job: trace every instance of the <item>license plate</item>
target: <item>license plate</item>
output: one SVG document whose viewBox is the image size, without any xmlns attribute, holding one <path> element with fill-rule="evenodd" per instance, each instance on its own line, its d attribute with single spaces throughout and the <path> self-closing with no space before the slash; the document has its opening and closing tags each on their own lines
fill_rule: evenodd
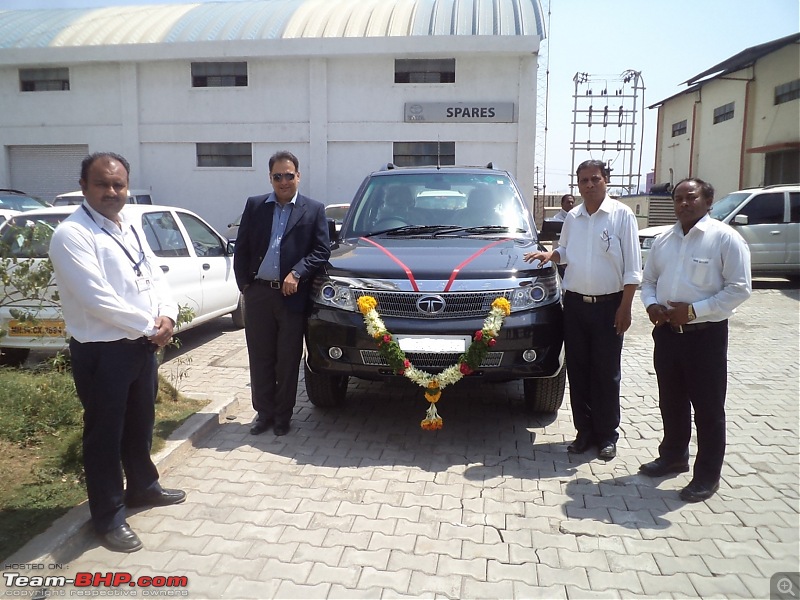
<svg viewBox="0 0 800 600">
<path fill-rule="evenodd" d="M 15 320 L 10 320 L 8 327 L 8 335 L 11 337 L 66 337 L 64 320 L 39 320 L 35 322 L 22 322 Z"/>
<path fill-rule="evenodd" d="M 459 353 L 464 352 L 471 341 L 470 336 L 451 336 L 429 337 L 416 335 L 418 336 L 398 336 L 397 341 L 401 349 L 406 352 L 447 353 Z"/>
</svg>

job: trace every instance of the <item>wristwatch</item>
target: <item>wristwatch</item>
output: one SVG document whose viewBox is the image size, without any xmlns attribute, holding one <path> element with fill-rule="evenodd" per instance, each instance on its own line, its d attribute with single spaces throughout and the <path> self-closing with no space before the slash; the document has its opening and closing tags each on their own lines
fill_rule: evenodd
<svg viewBox="0 0 800 600">
<path fill-rule="evenodd" d="M 696 314 L 692 304 L 689 304 L 687 309 L 688 321 L 689 322 L 690 322 L 696 319 Z"/>
<path fill-rule="evenodd" d="M 291 272 L 294 277 L 299 281 L 301 278 L 300 274 L 295 270 L 292 270 Z"/>
</svg>

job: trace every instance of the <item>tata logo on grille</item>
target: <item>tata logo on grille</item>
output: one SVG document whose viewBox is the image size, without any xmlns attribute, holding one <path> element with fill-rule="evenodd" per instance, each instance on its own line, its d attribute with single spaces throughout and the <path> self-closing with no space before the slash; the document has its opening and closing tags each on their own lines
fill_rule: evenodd
<svg viewBox="0 0 800 600">
<path fill-rule="evenodd" d="M 438 296 L 423 296 L 417 301 L 416 305 L 419 312 L 431 315 L 441 314 L 444 311 L 446 304 L 443 298 L 437 295 Z"/>
</svg>

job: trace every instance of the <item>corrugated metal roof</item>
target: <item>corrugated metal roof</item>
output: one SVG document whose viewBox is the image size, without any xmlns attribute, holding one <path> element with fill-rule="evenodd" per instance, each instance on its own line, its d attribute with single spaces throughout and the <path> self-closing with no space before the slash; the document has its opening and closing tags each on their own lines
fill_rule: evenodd
<svg viewBox="0 0 800 600">
<path fill-rule="evenodd" d="M 243 0 L 239 2 L 219 2 L 130 6 L 96 9 L 68 9 L 0 11 L 0 48 L 29 48 L 68 47 L 210 41 L 417 36 L 545 36 L 539 0 Z"/>
</svg>

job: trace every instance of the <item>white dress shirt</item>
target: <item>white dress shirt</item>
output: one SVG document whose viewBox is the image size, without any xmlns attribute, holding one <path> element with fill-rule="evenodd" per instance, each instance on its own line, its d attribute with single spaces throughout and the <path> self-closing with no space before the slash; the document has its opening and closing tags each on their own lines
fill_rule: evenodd
<svg viewBox="0 0 800 600">
<path fill-rule="evenodd" d="M 103 342 L 124 339 L 135 339 L 156 334 L 155 317 L 166 316 L 177 321 L 178 305 L 172 300 L 166 280 L 140 226 L 126 219 L 124 209 L 120 212 L 121 226 L 106 218 L 85 203 L 56 228 L 50 244 L 49 254 L 54 270 L 67 331 L 79 342 Z M 131 258 L 141 263 L 139 267 L 141 275 L 137 275 Z M 130 259 L 117 242 L 123 245 L 130 255 Z M 134 226 L 140 242 L 133 234 Z"/>
<path fill-rule="evenodd" d="M 564 223 L 558 245 L 559 263 L 568 265 L 563 282 L 564 289 L 586 295 L 601 295 L 619 292 L 626 285 L 633 284 L 638 286 L 642 280 L 641 257 L 638 238 L 638 228 L 636 218 L 631 209 L 607 195 L 596 212 L 590 216 L 584 203 L 571 210 Z"/>
<path fill-rule="evenodd" d="M 696 313 L 695 322 L 719 322 L 733 315 L 737 306 L 749 298 L 751 291 L 750 251 L 744 239 L 733 228 L 706 215 L 684 236 L 680 222 L 657 238 L 653 244 L 645 267 L 641 295 L 645 308 L 656 303 L 667 307 L 669 301 L 691 303 Z"/>
<path fill-rule="evenodd" d="M 558 211 L 554 216 L 547 220 L 554 221 L 558 221 L 563 222 L 565 221 L 569 211 L 565 211 L 563 208 Z"/>
</svg>

